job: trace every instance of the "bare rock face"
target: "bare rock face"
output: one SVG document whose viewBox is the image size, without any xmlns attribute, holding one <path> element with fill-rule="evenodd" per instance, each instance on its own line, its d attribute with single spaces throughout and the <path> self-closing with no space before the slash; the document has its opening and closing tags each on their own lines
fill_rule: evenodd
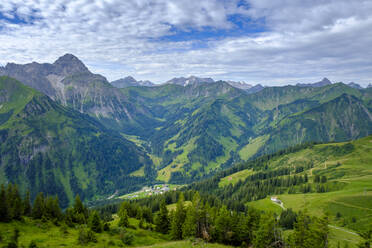
<svg viewBox="0 0 372 248">
<path fill-rule="evenodd" d="M 332 83 L 328 78 L 324 78 L 320 81 L 315 83 L 309 84 L 300 84 L 300 83 L 295 86 L 304 87 L 322 87 L 327 85 L 331 85 Z"/>
<path fill-rule="evenodd" d="M 174 84 L 184 86 L 195 84 L 207 83 L 211 83 L 216 82 L 211 78 L 202 78 L 194 76 L 191 76 L 187 78 L 184 77 L 174 78 L 166 82 L 166 84 Z"/>
<path fill-rule="evenodd" d="M 116 80 L 111 82 L 112 85 L 117 88 L 124 88 L 134 86 L 142 86 L 151 87 L 156 85 L 150 81 L 147 80 L 143 81 L 142 80 L 138 81 L 134 78 L 131 76 L 127 76 L 127 77 Z"/>
<path fill-rule="evenodd" d="M 106 78 L 101 75 L 92 73 L 77 57 L 71 54 L 65 54 L 59 58 L 52 64 L 47 63 L 41 64 L 34 62 L 24 65 L 9 63 L 4 67 L 0 67 L 0 74 L 14 78 L 31 87 L 49 96 L 49 97 L 65 106 L 69 106 L 83 113 L 89 114 L 99 118 L 105 118 L 114 119 L 118 124 L 127 126 L 129 122 L 135 123 L 138 115 L 145 115 L 149 112 L 140 107 L 135 108 L 127 99 L 126 96 L 119 91 L 108 82 Z"/>
<path fill-rule="evenodd" d="M 359 85 L 359 84 L 352 82 L 351 82 L 347 84 L 348 86 L 356 89 L 362 89 L 364 88 Z"/>
<path fill-rule="evenodd" d="M 226 81 L 227 83 L 236 88 L 242 89 L 244 90 L 248 90 L 253 87 L 253 86 L 244 82 L 230 81 Z"/>
</svg>

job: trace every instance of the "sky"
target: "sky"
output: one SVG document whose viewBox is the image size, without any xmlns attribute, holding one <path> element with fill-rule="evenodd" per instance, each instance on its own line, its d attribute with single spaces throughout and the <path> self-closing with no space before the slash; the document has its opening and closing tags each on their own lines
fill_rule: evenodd
<svg viewBox="0 0 372 248">
<path fill-rule="evenodd" d="M 7 63 L 52 62 L 66 53 L 74 54 L 84 62 L 92 72 L 102 74 L 110 81 L 130 75 L 139 80 L 150 80 L 157 83 L 162 83 L 174 77 L 194 75 L 202 77 L 211 77 L 217 80 L 227 80 L 244 81 L 251 84 L 280 85 L 317 82 L 326 77 L 335 82 L 355 82 L 365 86 L 372 82 L 372 0 L 190 0 L 7 0 L 0 2 L 0 66 Z"/>
</svg>

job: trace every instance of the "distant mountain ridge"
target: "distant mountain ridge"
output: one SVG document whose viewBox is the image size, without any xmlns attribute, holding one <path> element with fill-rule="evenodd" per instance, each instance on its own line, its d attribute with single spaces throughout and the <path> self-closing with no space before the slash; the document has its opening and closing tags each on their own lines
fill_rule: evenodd
<svg viewBox="0 0 372 248">
<path fill-rule="evenodd" d="M 147 80 L 143 81 L 138 81 L 131 76 L 127 76 L 127 77 L 113 81 L 110 83 L 114 86 L 118 88 L 122 88 L 134 86 L 144 86 L 149 87 L 156 86 L 156 84 L 152 83 L 153 82 Z"/>
<path fill-rule="evenodd" d="M 300 83 L 296 84 L 296 86 L 303 87 L 321 87 L 332 84 L 332 83 L 328 78 L 324 78 L 320 81 L 315 83 L 308 84 L 304 84 Z"/>
<path fill-rule="evenodd" d="M 364 88 L 359 85 L 359 84 L 352 82 L 351 82 L 347 84 L 348 86 L 354 88 L 358 89 L 362 89 Z"/>
<path fill-rule="evenodd" d="M 184 77 L 174 78 L 164 83 L 167 84 L 172 84 L 184 86 L 196 84 L 205 83 L 214 83 L 215 81 L 211 78 L 200 78 L 195 76 L 191 76 L 187 78 Z"/>
</svg>

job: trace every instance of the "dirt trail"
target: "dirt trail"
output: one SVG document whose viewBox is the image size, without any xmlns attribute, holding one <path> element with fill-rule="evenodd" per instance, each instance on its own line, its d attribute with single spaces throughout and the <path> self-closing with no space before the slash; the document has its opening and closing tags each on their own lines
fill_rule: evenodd
<svg viewBox="0 0 372 248">
<path fill-rule="evenodd" d="M 350 234 L 358 236 L 360 235 L 352 231 L 347 230 L 347 229 L 332 225 L 327 225 L 331 228 L 332 228 L 343 231 Z M 284 210 L 287 209 L 284 206 L 283 200 L 282 202 L 281 200 L 281 204 L 274 202 L 272 202 L 278 205 Z M 370 208 L 369 210 L 371 210 Z"/>
</svg>

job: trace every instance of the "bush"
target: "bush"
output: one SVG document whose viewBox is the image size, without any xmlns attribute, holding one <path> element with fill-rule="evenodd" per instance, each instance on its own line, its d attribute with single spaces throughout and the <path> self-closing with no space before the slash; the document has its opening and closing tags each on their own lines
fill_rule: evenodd
<svg viewBox="0 0 372 248">
<path fill-rule="evenodd" d="M 110 224 L 106 222 L 105 224 L 104 222 L 103 229 L 105 231 L 109 231 L 110 229 Z"/>
<path fill-rule="evenodd" d="M 129 232 L 124 229 L 120 232 L 120 238 L 123 243 L 127 245 L 131 245 L 134 239 L 134 235 L 133 234 Z"/>
<path fill-rule="evenodd" d="M 79 230 L 78 241 L 81 244 L 89 244 L 87 243 L 92 242 L 96 243 L 97 241 L 96 237 L 93 231 L 90 230 L 85 228 L 82 228 Z"/>
<path fill-rule="evenodd" d="M 62 235 L 67 235 L 69 233 L 68 230 L 67 226 L 68 225 L 65 224 L 61 225 L 60 230 L 60 231 Z"/>
<path fill-rule="evenodd" d="M 37 248 L 36 242 L 33 240 L 32 240 L 29 245 L 28 247 L 31 248 Z"/>
</svg>

